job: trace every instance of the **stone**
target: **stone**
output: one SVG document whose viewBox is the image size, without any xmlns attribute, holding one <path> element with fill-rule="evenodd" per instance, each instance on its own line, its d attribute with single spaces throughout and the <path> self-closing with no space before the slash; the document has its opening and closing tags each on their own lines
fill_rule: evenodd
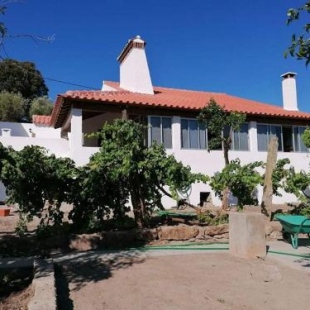
<svg viewBox="0 0 310 310">
<path fill-rule="evenodd" d="M 217 239 L 229 239 L 229 233 L 223 233 L 225 234 L 215 235 L 214 238 Z"/>
<path fill-rule="evenodd" d="M 223 234 L 228 233 L 229 229 L 229 225 L 227 224 L 218 224 L 220 225 L 212 226 L 208 226 L 204 228 L 204 235 L 212 236 L 219 235 Z"/>
<path fill-rule="evenodd" d="M 258 213 L 242 212 L 231 212 L 229 215 L 229 241 L 230 253 L 234 256 L 244 258 L 255 258 L 259 257 L 263 258 L 266 257 L 266 247 L 265 230 L 265 226 L 264 215 Z"/>
<path fill-rule="evenodd" d="M 143 241 L 147 242 L 156 240 L 157 238 L 158 240 L 158 233 L 157 229 L 147 229 L 141 228 L 143 229 L 139 229 L 135 230 L 135 239 L 139 241 Z"/>
<path fill-rule="evenodd" d="M 269 221 L 265 223 L 265 234 L 268 239 L 278 239 L 282 237 L 282 226 L 280 222 L 274 221 L 269 222 Z"/>
<path fill-rule="evenodd" d="M 199 230 L 197 226 L 189 226 L 181 224 L 182 225 L 174 226 L 164 226 L 159 228 L 158 232 L 158 236 L 160 240 L 186 240 L 194 238 L 199 234 Z"/>
<path fill-rule="evenodd" d="M 32 310 L 57 310 L 56 298 L 56 294 L 54 270 L 54 266 L 52 261 L 48 261 L 39 259 L 34 262 L 34 278 L 32 284 L 34 290 L 34 294 L 29 303 L 27 309 Z"/>
</svg>

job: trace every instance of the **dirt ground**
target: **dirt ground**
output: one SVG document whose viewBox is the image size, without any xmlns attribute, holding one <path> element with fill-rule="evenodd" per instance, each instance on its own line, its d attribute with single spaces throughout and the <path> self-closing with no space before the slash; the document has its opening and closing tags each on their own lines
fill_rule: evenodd
<svg viewBox="0 0 310 310">
<path fill-rule="evenodd" d="M 20 291 L 16 292 L 12 292 L 8 297 L 4 298 L 5 299 L 0 298 L 0 310 L 23 310 L 27 309 L 27 306 L 31 299 L 33 295 L 33 289 L 31 285 L 31 283 L 29 286 Z"/>
<path fill-rule="evenodd" d="M 216 310 L 237 309 L 302 310 L 309 308 L 310 274 L 280 264 L 269 258 L 265 260 L 258 259 L 250 260 L 239 259 L 231 256 L 227 253 L 218 253 L 152 256 L 144 259 L 138 258 L 107 260 L 69 261 L 63 265 L 62 272 L 68 284 L 68 293 L 67 300 L 60 309 L 105 309 L 109 310 L 133 309 L 137 310 L 142 309 L 209 309 Z"/>
<path fill-rule="evenodd" d="M 237 310 L 241 309 L 254 310 L 258 309 L 271 310 L 303 310 L 309 308 L 310 277 L 310 264 L 305 272 L 283 265 L 269 257 L 265 260 L 244 260 L 230 256 L 228 252 L 216 253 L 176 255 L 147 255 L 147 257 L 119 257 L 115 259 L 100 258 L 81 260 L 73 259 L 60 264 L 56 273 L 57 291 L 59 297 L 58 309 L 120 310 L 125 309 L 145 310 L 162 309 L 184 309 Z M 17 221 L 16 213 L 8 217 L 0 219 L 0 238 L 13 231 Z M 10 301 L 22 301 L 32 293 L 29 289 L 11 298 Z M 0 303 L 0 310 L 13 309 L 25 309 L 20 303 L 15 307 Z M 29 225 L 29 230 L 33 230 L 38 223 L 34 222 Z"/>
</svg>

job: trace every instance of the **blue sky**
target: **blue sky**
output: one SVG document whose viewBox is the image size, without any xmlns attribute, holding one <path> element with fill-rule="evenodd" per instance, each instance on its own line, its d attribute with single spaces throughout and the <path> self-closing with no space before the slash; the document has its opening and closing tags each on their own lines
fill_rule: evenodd
<svg viewBox="0 0 310 310">
<path fill-rule="evenodd" d="M 167 87 L 219 92 L 282 106 L 281 80 L 280 75 L 288 71 L 296 72 L 299 109 L 310 113 L 310 67 L 306 68 L 305 63 L 292 58 L 285 59 L 282 55 L 290 43 L 291 34 L 301 32 L 302 22 L 286 26 L 286 14 L 288 9 L 304 2 L 297 0 L 233 0 L 190 0 L 93 0 L 89 1 L 71 0 L 55 0 L 51 1 L 35 0 L 23 0 L 22 2 L 10 4 L 3 19 L 11 34 L 31 34 L 41 36 L 55 35 L 55 40 L 51 43 L 36 43 L 29 39 L 21 38 L 6 41 L 6 51 L 9 57 L 22 61 L 33 61 L 44 77 L 75 83 L 99 89 L 103 80 L 119 81 L 119 67 L 116 59 L 128 39 L 140 35 L 147 43 L 146 49 L 153 85 Z M 54 100 L 57 94 L 68 90 L 84 88 L 46 80 L 50 98 Z"/>
</svg>

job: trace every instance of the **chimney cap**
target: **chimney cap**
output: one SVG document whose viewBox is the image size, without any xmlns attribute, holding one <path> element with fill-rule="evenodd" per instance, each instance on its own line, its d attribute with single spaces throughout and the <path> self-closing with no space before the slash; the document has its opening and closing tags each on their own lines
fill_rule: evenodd
<svg viewBox="0 0 310 310">
<path fill-rule="evenodd" d="M 293 78 L 298 74 L 294 72 L 287 72 L 283 74 L 280 76 L 284 79 L 291 78 Z"/>
<path fill-rule="evenodd" d="M 122 62 L 132 48 L 136 47 L 139 48 L 144 48 L 146 44 L 146 42 L 145 41 L 141 39 L 140 35 L 137 35 L 135 38 L 128 40 L 127 44 L 125 46 L 118 57 L 117 58 L 117 59 L 121 64 Z"/>
</svg>

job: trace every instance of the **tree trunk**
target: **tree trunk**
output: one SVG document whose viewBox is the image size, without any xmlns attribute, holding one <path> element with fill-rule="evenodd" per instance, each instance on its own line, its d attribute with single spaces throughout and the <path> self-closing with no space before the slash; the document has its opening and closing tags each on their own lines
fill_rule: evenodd
<svg viewBox="0 0 310 310">
<path fill-rule="evenodd" d="M 143 206 L 136 192 L 132 190 L 131 194 L 131 198 L 133 210 L 134 215 L 136 224 L 139 228 L 142 228 L 144 225 L 144 217 Z"/>
<path fill-rule="evenodd" d="M 229 207 L 229 195 L 230 191 L 228 187 L 226 187 L 222 192 L 222 208 L 223 210 L 227 210 Z M 230 146 L 230 145 L 228 146 L 224 144 L 224 152 L 225 168 L 229 163 L 229 158 L 228 154 Z"/>
<path fill-rule="evenodd" d="M 272 137 L 270 140 L 268 147 L 268 152 L 265 173 L 264 184 L 262 201 L 261 206 L 262 212 L 265 216 L 270 218 L 271 214 L 272 199 L 273 197 L 272 175 L 276 165 L 277 159 L 278 144 L 278 140 L 277 137 Z"/>
</svg>

